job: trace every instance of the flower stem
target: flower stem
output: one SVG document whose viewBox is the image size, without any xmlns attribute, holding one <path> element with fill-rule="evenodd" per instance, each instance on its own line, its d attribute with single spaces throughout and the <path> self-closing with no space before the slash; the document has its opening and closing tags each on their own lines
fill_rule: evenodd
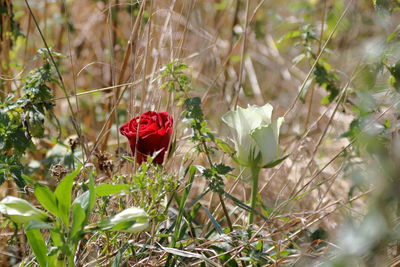
<svg viewBox="0 0 400 267">
<path fill-rule="evenodd" d="M 258 183 L 260 168 L 256 167 L 257 166 L 252 166 L 251 169 L 252 182 L 251 193 L 251 200 L 250 205 L 251 203 L 251 207 L 254 211 L 256 204 L 258 189 Z M 248 220 L 248 225 L 250 229 L 252 225 L 254 220 L 254 213 L 252 212 L 250 212 Z"/>
</svg>

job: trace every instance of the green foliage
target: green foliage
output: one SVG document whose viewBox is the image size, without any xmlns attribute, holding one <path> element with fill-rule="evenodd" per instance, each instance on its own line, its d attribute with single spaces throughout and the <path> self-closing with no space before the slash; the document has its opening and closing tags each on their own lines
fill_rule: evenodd
<svg viewBox="0 0 400 267">
<path fill-rule="evenodd" d="M 303 52 L 297 56 L 292 60 L 294 64 L 297 64 L 303 60 L 308 59 L 312 65 L 318 57 L 318 53 L 320 52 L 321 44 L 322 40 L 320 40 L 315 31 L 315 26 L 310 24 L 307 24 L 300 26 L 296 29 L 287 33 L 279 39 L 278 43 L 281 43 L 287 40 L 295 40 L 294 46 L 298 46 L 303 48 Z M 313 72 L 314 76 L 314 81 L 320 86 L 326 89 L 329 94 L 323 98 L 321 104 L 325 104 L 330 103 L 334 100 L 340 91 L 337 85 L 339 78 L 331 68 L 333 68 L 322 58 L 320 58 L 318 63 L 317 63 Z M 306 93 L 309 86 L 307 86 L 303 92 L 301 98 L 304 102 L 304 96 Z"/>
<path fill-rule="evenodd" d="M 315 32 L 314 26 L 310 24 L 306 24 L 304 25 L 299 27 L 299 28 L 289 32 L 283 36 L 279 39 L 278 43 L 280 43 L 284 41 L 292 39 L 297 41 L 293 44 L 296 46 L 302 46 L 305 51 L 307 58 L 314 57 L 315 59 L 315 55 L 313 51 L 313 46 L 318 42 L 318 38 Z"/>
<path fill-rule="evenodd" d="M 395 10 L 399 10 L 400 8 L 400 2 L 396 0 L 372 0 L 376 9 L 379 11 L 387 11 L 391 12 Z"/>
<path fill-rule="evenodd" d="M 165 205 L 162 204 L 170 194 L 175 191 L 178 186 L 175 176 L 166 173 L 158 166 L 148 163 L 143 163 L 136 173 L 133 174 L 131 183 L 130 184 L 130 191 L 134 192 L 133 197 L 134 202 L 140 207 L 144 209 L 155 222 L 162 222 L 165 218 Z"/>
<path fill-rule="evenodd" d="M 185 117 L 189 122 L 193 132 L 191 139 L 191 141 L 197 144 L 196 148 L 201 152 L 205 152 L 204 146 L 205 142 L 214 140 L 214 137 L 210 130 L 207 126 L 207 122 L 203 119 L 203 112 L 201 108 L 201 100 L 198 96 L 193 98 L 189 98 L 184 101 L 185 110 L 183 113 Z"/>
<path fill-rule="evenodd" d="M 23 80 L 22 95 L 19 99 L 15 99 L 15 94 L 9 94 L 4 101 L 0 103 L 0 149 L 5 152 L 0 158 L 0 169 L 4 170 L 0 179 L 1 184 L 5 179 L 10 177 L 14 179 L 18 186 L 23 187 L 21 176 L 22 168 L 20 161 L 25 152 L 29 149 L 35 149 L 32 140 L 33 137 L 40 138 L 44 137 L 44 130 L 45 117 L 51 113 L 54 105 L 52 90 L 48 84 L 57 84 L 48 56 L 43 50 L 38 50 L 38 57 L 44 60 L 44 65 L 30 72 L 28 76 Z M 53 54 L 58 56 L 60 54 Z"/>
<path fill-rule="evenodd" d="M 390 250 L 391 242 L 398 242 L 397 234 L 398 230 L 393 223 L 399 215 L 399 206 L 400 200 L 397 189 L 399 183 L 398 146 L 398 122 L 393 118 L 400 116 L 397 106 L 399 98 L 400 63 L 397 58 L 392 58 L 398 51 L 397 30 L 388 36 L 378 53 L 373 53 L 363 65 L 354 85 L 351 107 L 354 112 L 354 118 L 350 124 L 348 130 L 341 136 L 348 138 L 353 144 L 342 154 L 345 159 L 344 177 L 350 177 L 352 185 L 348 193 L 349 200 L 359 192 L 363 193 L 373 188 L 374 193 L 368 199 L 369 204 L 365 211 L 365 215 L 356 219 L 350 215 L 347 219 L 347 223 L 342 226 L 339 235 L 340 245 L 344 253 L 334 252 L 338 254 L 331 266 L 349 266 L 353 264 L 362 265 L 368 264 L 379 265 L 378 263 L 386 251 Z M 376 8 L 380 11 L 380 16 L 389 14 L 385 11 L 394 11 L 393 1 L 375 1 Z M 378 97 L 383 91 L 384 97 Z M 384 116 L 386 112 L 391 116 Z"/>
<path fill-rule="evenodd" d="M 204 176 L 209 182 L 209 186 L 212 191 L 222 194 L 224 192 L 223 189 L 224 183 L 222 177 L 222 175 L 226 175 L 227 174 L 233 170 L 231 167 L 227 166 L 222 163 L 214 165 L 209 169 L 205 169 L 202 173 Z"/>
<path fill-rule="evenodd" d="M 4 20 L 2 24 L 0 24 L 0 34 L 4 34 L 4 36 L 9 36 L 14 41 L 19 36 L 24 35 L 21 31 L 20 25 L 18 21 L 16 21 L 14 12 L 13 11 L 13 5 L 10 1 L 9 3 L 2 1 L 0 1 L 0 15 L 3 15 L 8 21 Z M 12 12 L 9 12 L 10 8 Z M 7 26 L 11 28 L 7 29 Z M 11 31 L 6 31 L 9 30 Z"/>
<path fill-rule="evenodd" d="M 397 92 L 400 92 L 400 60 L 393 64 L 393 65 L 388 67 L 389 73 L 390 71 L 391 76 L 389 80 L 390 84 L 394 87 Z"/>
<path fill-rule="evenodd" d="M 184 103 L 185 105 L 185 110 L 183 113 L 185 117 L 189 122 L 193 132 L 190 140 L 196 144 L 197 150 L 206 154 L 211 167 L 203 170 L 203 174 L 209 182 L 210 189 L 215 192 L 222 193 L 224 184 L 221 175 L 226 175 L 233 169 L 221 163 L 221 164 L 213 165 L 210 155 L 215 152 L 219 148 L 226 153 L 233 154 L 234 151 L 230 148 L 228 144 L 217 138 L 216 139 L 207 126 L 207 123 L 204 119 L 201 107 L 201 101 L 199 97 L 187 98 Z M 209 141 L 216 145 L 208 146 Z"/>
<path fill-rule="evenodd" d="M 45 209 L 53 216 L 51 217 L 41 210 L 36 209 L 28 202 L 22 199 L 9 197 L 10 201 L 2 201 L 6 206 L 0 209 L 0 212 L 4 213 L 9 216 L 12 221 L 24 225 L 26 236 L 40 266 L 56 266 L 65 265 L 74 266 L 74 256 L 78 243 L 82 238 L 84 231 L 84 227 L 87 225 L 88 217 L 94 206 L 95 197 L 93 176 L 90 176 L 88 187 L 88 191 L 77 197 L 73 203 L 71 203 L 71 198 L 74 179 L 79 175 L 81 169 L 79 166 L 75 171 L 65 176 L 53 193 L 48 187 L 38 183 L 24 175 L 25 180 L 34 187 L 34 195 L 42 206 Z M 46 235 L 42 234 L 40 230 L 48 230 L 50 233 L 50 239 L 46 242 Z"/>
<path fill-rule="evenodd" d="M 126 48 L 132 48 L 132 56 L 125 62 L 133 68 L 117 80 L 133 78 L 154 76 L 146 66 L 153 52 L 160 53 L 155 65 L 165 60 L 165 55 L 185 55 L 185 62 L 193 62 L 197 73 L 196 94 L 192 95 L 190 68 L 180 60 L 174 60 L 161 69 L 158 78 L 160 89 L 157 93 L 151 87 L 143 107 L 166 108 L 176 114 L 182 111 L 174 126 L 174 140 L 168 156 L 175 159 L 162 166 L 153 166 L 151 157 L 140 166 L 125 163 L 134 159 L 113 154 L 115 147 L 127 145 L 110 139 L 107 146 L 113 171 L 96 176 L 87 169 L 69 172 L 81 152 L 68 143 L 63 144 L 48 134 L 47 119 L 53 112 L 53 89 L 59 84 L 49 63 L 47 49 L 38 50 L 38 58 L 45 63 L 21 80 L 12 80 L 27 61 L 18 59 L 25 47 L 23 40 L 20 48 L 10 50 L 9 73 L 2 75 L 0 83 L 10 85 L 14 93 L 3 96 L 0 107 L 0 183 L 12 178 L 20 188 L 24 188 L 24 174 L 35 167 L 35 181 L 26 177 L 27 190 L 19 193 L 47 215 L 26 222 L 27 212 L 19 211 L 19 221 L 7 214 L 1 222 L 5 229 L 15 223 L 15 237 L 23 232 L 31 249 L 19 266 L 70 266 L 76 265 L 111 266 L 150 265 L 179 266 L 275 266 L 286 265 L 315 266 L 334 258 L 333 266 L 378 265 L 387 262 L 385 254 L 397 253 L 399 248 L 387 249 L 387 243 L 398 243 L 399 188 L 398 145 L 395 141 L 399 126 L 400 63 L 398 45 L 400 40 L 396 17 L 400 0 L 353 1 L 341 23 L 337 23 L 349 0 L 323 1 L 312 0 L 277 2 L 257 6 L 252 0 L 246 13 L 246 1 L 218 0 L 211 3 L 180 1 L 173 17 L 188 19 L 173 26 L 157 4 L 143 4 L 144 10 L 140 11 L 141 1 L 110 7 L 111 36 L 115 45 L 93 54 L 91 48 L 102 47 L 105 38 L 92 38 L 90 42 L 79 42 L 72 65 L 89 67 L 79 60 L 98 57 L 116 59 L 108 74 L 107 65 L 93 65 L 76 75 L 68 63 L 59 68 L 68 86 L 76 82 L 80 90 L 78 116 L 83 132 L 78 137 L 85 149 L 85 166 L 91 166 L 93 153 L 105 133 L 115 136 L 116 127 L 102 128 L 108 110 L 102 113 L 103 105 L 90 101 L 95 94 L 100 100 L 104 89 L 87 91 L 87 86 L 108 86 L 121 69 L 119 62 Z M 263 191 L 258 190 L 258 168 L 272 168 L 288 158 L 278 156 L 271 162 L 253 170 L 252 202 L 243 199 L 249 192 L 240 179 L 250 177 L 247 169 L 235 171 L 227 165 L 236 152 L 210 126 L 210 119 L 202 109 L 202 86 L 210 87 L 204 96 L 211 108 L 219 113 L 223 108 L 221 104 L 230 101 L 229 91 L 236 86 L 239 72 L 243 72 L 243 81 L 261 89 L 260 96 L 281 105 L 281 111 L 298 92 L 294 90 L 314 63 L 316 67 L 300 95 L 301 103 L 289 110 L 283 143 L 287 150 L 296 152 L 286 166 L 276 171 L 262 171 Z M 49 43 L 68 51 L 66 40 L 80 35 L 73 30 L 75 17 L 68 13 L 70 3 L 48 3 L 49 9 L 63 11 L 46 18 L 44 38 Z M 337 100 L 342 76 L 352 81 L 332 116 L 327 122 L 332 110 L 305 99 L 308 88 L 323 89 L 314 98 L 323 94 L 323 105 Z M 145 100 L 132 89 L 130 98 L 123 94 L 106 108 L 118 103 L 117 112 L 125 114 L 136 112 L 137 103 Z M 347 214 L 353 222 L 338 226 L 344 230 L 333 243 L 323 241 L 333 237 L 318 225 L 333 224 Z M 53 163 L 62 168 L 61 175 L 49 183 L 45 173 Z M 170 28 L 187 41 L 183 43 L 161 37 Z M 142 57 L 143 47 L 141 37 L 151 36 L 148 57 Z M 353 120 L 342 137 L 349 139 L 336 142 L 337 134 L 346 122 Z M 350 76 L 350 70 L 360 56 L 368 59 L 356 68 L 356 77 Z M 239 66 L 240 52 L 251 58 L 252 65 Z M 198 23 L 208 11 L 206 28 L 215 26 L 214 31 L 206 31 Z M 128 215 L 131 205 L 139 207 L 147 214 Z M 392 31 L 386 39 L 375 45 L 381 31 Z M 332 151 L 348 143 L 340 157 Z M 8 9 L 0 2 L 0 16 L 7 15 Z M 69 32 L 59 31 L 60 21 L 70 28 Z M 27 59 L 35 41 L 26 44 Z M 207 182 L 206 188 L 198 188 L 198 178 Z M 108 4 L 106 0 L 93 0 L 102 7 Z M 258 219 L 245 222 L 248 212 Z M 146 234 L 131 235 L 146 228 L 151 223 Z M 26 6 L 15 2 L 19 7 L 26 16 Z M 325 49 L 321 50 L 328 36 L 332 37 Z M 44 25 L 39 11 L 38 28 Z M 122 44 L 131 35 L 130 47 Z M 13 25 L 11 33 L 15 39 L 17 26 Z M 128 111 L 124 105 L 129 100 L 133 100 Z M 342 248 L 339 252 L 330 253 L 335 246 Z M 37 138 L 45 138 L 36 149 Z M 33 40 L 37 39 L 37 31 L 31 31 Z M 224 180 L 232 191 L 225 192 Z M 68 123 L 61 113 L 60 123 Z M 189 130 L 190 139 L 181 138 Z M 369 47 L 367 52 L 359 51 L 365 45 Z M 60 58 L 60 54 L 50 51 L 51 55 Z M 225 178 L 237 177 L 234 183 Z M 275 44 L 276 35 L 283 37 Z M 372 12 L 372 2 L 378 12 Z M 263 99 L 251 99 L 250 104 Z M 264 135 L 259 142 L 268 141 Z M 318 198 L 320 203 L 309 202 Z M 352 186 L 348 193 L 342 191 Z M 246 101 L 239 95 L 239 102 Z M 113 89 L 105 88 L 107 94 Z"/>
<path fill-rule="evenodd" d="M 19 188 L 23 188 L 25 183 L 22 177 L 22 174 L 23 166 L 19 161 L 19 156 L 15 155 L 11 155 L 11 156 L 4 154 L 0 154 L 0 184 L 1 184 L 7 179 L 11 177 L 17 185 Z"/>
<path fill-rule="evenodd" d="M 164 82 L 161 86 L 160 89 L 162 89 L 166 88 L 171 92 L 187 92 L 190 88 L 190 82 L 187 75 L 183 72 L 183 71 L 187 69 L 187 65 L 179 62 L 178 61 L 174 61 L 169 63 L 161 70 L 161 73 L 160 78 L 164 80 Z"/>
<path fill-rule="evenodd" d="M 0 206 L 0 212 L 9 215 L 10 219 L 17 223 L 23 223 L 26 235 L 29 243 L 33 251 L 40 266 L 74 266 L 74 258 L 78 247 L 78 243 L 84 238 L 85 234 L 101 231 L 136 232 L 143 230 L 148 225 L 147 215 L 144 211 L 138 208 L 129 208 L 112 217 L 106 218 L 89 226 L 89 217 L 95 206 L 96 194 L 96 190 L 94 184 L 94 174 L 90 172 L 88 181 L 81 187 L 87 190 L 82 192 L 73 200 L 74 181 L 80 174 L 89 171 L 84 169 L 82 172 L 80 166 L 76 170 L 64 177 L 53 192 L 46 186 L 40 184 L 28 177 L 24 176 L 25 180 L 34 187 L 34 194 L 41 206 L 51 214 L 51 220 L 49 215 L 35 208 L 25 200 L 16 198 L 14 202 L 8 201 L 6 207 Z M 48 231 L 50 235 L 44 233 L 44 231 Z M 103 192 L 108 190 L 102 189 Z"/>
<path fill-rule="evenodd" d="M 322 101 L 321 103 L 324 104 L 331 103 L 338 95 L 340 90 L 339 89 L 336 84 L 338 82 L 338 78 L 335 74 L 328 70 L 328 64 L 320 64 L 318 63 L 315 68 L 314 70 L 314 74 L 316 83 L 326 89 L 329 93 Z"/>
<path fill-rule="evenodd" d="M 161 73 L 158 78 L 163 82 L 159 89 L 166 89 L 170 92 L 175 92 L 175 98 L 178 99 L 178 106 L 182 105 L 184 100 L 187 96 L 187 94 L 191 89 L 190 81 L 189 77 L 184 73 L 188 68 L 186 64 L 181 63 L 177 60 L 169 63 L 161 69 Z"/>
</svg>

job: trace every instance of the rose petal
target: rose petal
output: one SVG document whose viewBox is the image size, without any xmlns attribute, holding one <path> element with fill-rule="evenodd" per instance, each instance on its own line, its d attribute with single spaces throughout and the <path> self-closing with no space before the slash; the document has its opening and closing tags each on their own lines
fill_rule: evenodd
<svg viewBox="0 0 400 267">
<path fill-rule="evenodd" d="M 167 149 L 170 137 L 169 135 L 160 135 L 156 133 L 149 135 L 145 138 L 141 138 L 139 144 L 138 142 L 137 150 L 146 155 L 151 155 L 158 151 L 162 151 L 157 155 L 156 159 L 162 159 L 166 150 Z"/>
<path fill-rule="evenodd" d="M 121 134 L 127 137 L 133 154 L 135 154 L 136 160 L 139 164 L 146 160 L 147 156 L 153 155 L 155 152 L 159 151 L 159 153 L 156 157 L 153 162 L 160 164 L 163 163 L 165 153 L 168 148 L 172 133 L 173 117 L 166 112 L 159 113 L 152 111 L 148 111 L 126 123 L 120 127 Z M 140 138 L 136 138 L 138 134 Z"/>
<path fill-rule="evenodd" d="M 254 140 L 256 142 L 261 155 L 260 167 L 264 166 L 274 161 L 278 156 L 279 152 L 279 148 L 278 144 L 279 140 L 279 131 L 284 119 L 280 117 L 267 126 L 261 126 L 253 130 L 250 135 Z"/>
</svg>

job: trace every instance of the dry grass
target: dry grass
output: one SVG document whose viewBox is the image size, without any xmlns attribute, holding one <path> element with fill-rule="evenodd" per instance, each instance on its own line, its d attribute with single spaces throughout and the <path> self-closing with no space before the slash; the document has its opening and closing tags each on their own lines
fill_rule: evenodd
<svg viewBox="0 0 400 267">
<path fill-rule="evenodd" d="M 311 254 L 309 244 L 302 239 L 302 232 L 321 226 L 333 237 L 327 247 L 334 246 L 336 231 L 347 213 L 363 213 L 367 192 L 357 192 L 356 196 L 348 197 L 351 182 L 343 170 L 346 160 L 342 152 L 351 146 L 346 138 L 338 138 L 348 127 L 354 115 L 343 102 L 334 102 L 327 105 L 319 104 L 327 92 L 313 83 L 304 97 L 300 99 L 315 66 L 305 61 L 295 65 L 291 60 L 301 52 L 301 47 L 295 47 L 291 41 L 278 43 L 279 38 L 300 24 L 309 23 L 301 16 L 309 13 L 316 25 L 320 44 L 313 48 L 319 56 L 326 59 L 339 74 L 340 98 L 351 98 L 347 93 L 363 55 L 364 44 L 393 30 L 395 23 L 384 34 L 369 15 L 373 12 L 373 5 L 367 1 L 246 1 L 227 0 L 227 7 L 217 11 L 215 6 L 223 1 L 144 0 L 139 2 L 133 0 L 95 1 L 91 0 L 69 1 L 27 1 L 49 46 L 67 56 L 58 64 L 67 93 L 55 88 L 56 102 L 55 112 L 63 127 L 62 136 L 78 135 L 84 151 L 84 161 L 98 163 L 97 153 L 104 154 L 115 165 L 112 173 L 101 173 L 98 181 L 108 181 L 112 175 L 130 171 L 127 167 L 120 170 L 116 152 L 119 147 L 129 150 L 126 140 L 119 137 L 117 128 L 123 123 L 117 115 L 126 111 L 126 119 L 148 110 L 168 111 L 180 119 L 182 110 L 175 101 L 173 93 L 159 90 L 161 82 L 157 77 L 161 68 L 176 58 L 187 64 L 194 89 L 190 94 L 202 97 L 204 113 L 211 129 L 220 137 L 226 136 L 227 130 L 221 125 L 220 116 L 236 105 L 272 103 L 276 117 L 285 115 L 285 123 L 282 129 L 281 146 L 290 157 L 277 167 L 262 171 L 260 179 L 260 191 L 264 204 L 271 209 L 268 222 L 258 218 L 257 224 L 264 240 L 279 240 L 282 250 L 289 244 L 298 244 L 305 256 Z M 36 64 L 32 57 L 44 44 L 25 2 L 16 0 L 11 3 L 21 15 L 16 18 L 26 38 L 18 44 L 12 59 L 7 57 L 10 46 L 2 39 L 0 52 L 2 67 L 1 78 L 8 77 L 4 87 L 5 93 L 15 90 L 20 84 L 19 77 L 27 74 Z M 185 128 L 177 118 L 175 134 L 179 143 L 175 155 L 165 167 L 175 174 L 193 160 L 201 164 L 206 160 L 192 152 Z M 225 181 L 226 190 L 242 200 L 249 199 L 248 172 L 237 167 L 235 171 L 239 178 Z M 247 215 L 232 202 L 226 201 L 234 224 L 245 225 Z M 200 201 L 218 217 L 223 217 L 217 197 L 210 194 Z M 206 180 L 197 181 L 189 197 L 194 198 L 207 187 Z M 316 10 L 310 12 L 300 11 L 296 14 L 288 6 L 307 3 Z M 163 261 L 159 253 L 138 266 L 160 265 Z M 4 242 L 0 242 L 0 263 L 8 255 Z M 39 146 L 48 149 L 55 145 L 38 139 Z M 209 224 L 206 214 L 199 213 L 198 221 Z M 1 189 L 2 195 L 12 194 L 6 183 Z M 5 229 L 0 231 L 2 240 L 11 233 Z M 38 160 L 46 156 L 38 150 L 34 157 Z M 49 126 L 50 135 L 56 136 L 58 130 Z M 94 263 L 96 256 L 91 254 L 85 261 Z M 340 11 L 335 13 L 336 3 L 343 3 Z M 21 65 L 8 68 L 10 60 Z M 232 254 L 238 256 L 241 249 L 239 245 Z M 8 27 L 3 14 L 1 18 L 3 27 Z M 100 244 L 90 244 L 89 251 Z M 258 32 L 257 25 L 262 28 L 261 38 Z M 75 121 L 78 129 L 77 133 L 71 121 Z M 129 16 L 134 9 L 137 16 Z M 292 233 L 283 237 L 281 232 Z"/>
</svg>

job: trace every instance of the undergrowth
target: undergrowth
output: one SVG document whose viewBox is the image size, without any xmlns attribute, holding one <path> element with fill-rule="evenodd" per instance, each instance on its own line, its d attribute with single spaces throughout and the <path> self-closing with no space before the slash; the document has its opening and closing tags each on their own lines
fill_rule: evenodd
<svg viewBox="0 0 400 267">
<path fill-rule="evenodd" d="M 0 266 L 349 266 L 395 266 L 400 263 L 399 230 L 399 144 L 400 60 L 399 1 L 288 0 L 280 1 L 221 0 L 217 1 L 93 1 L 58 1 L 0 0 Z"/>
</svg>

